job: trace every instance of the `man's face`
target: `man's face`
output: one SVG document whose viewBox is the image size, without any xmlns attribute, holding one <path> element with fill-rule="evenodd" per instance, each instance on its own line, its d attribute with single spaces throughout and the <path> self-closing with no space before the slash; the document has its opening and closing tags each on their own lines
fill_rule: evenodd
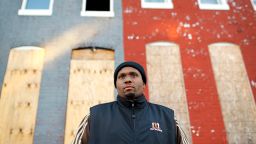
<svg viewBox="0 0 256 144">
<path fill-rule="evenodd" d="M 132 67 L 124 67 L 118 72 L 116 84 L 118 94 L 122 97 L 127 97 L 132 95 L 136 97 L 142 95 L 144 91 L 145 87 L 145 85 L 143 82 L 142 77 L 139 71 L 136 69 Z"/>
</svg>

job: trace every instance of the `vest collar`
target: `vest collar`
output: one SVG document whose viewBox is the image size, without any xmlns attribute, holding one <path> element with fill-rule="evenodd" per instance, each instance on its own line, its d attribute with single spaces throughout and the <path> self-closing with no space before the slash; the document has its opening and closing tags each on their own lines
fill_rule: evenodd
<svg viewBox="0 0 256 144">
<path fill-rule="evenodd" d="M 132 108 L 133 103 L 134 104 L 134 108 L 136 109 L 140 109 L 144 108 L 147 104 L 147 101 L 144 95 L 139 96 L 134 99 L 130 100 L 126 98 L 124 98 L 118 95 L 117 98 L 117 100 L 118 104 L 122 105 L 128 108 Z"/>
</svg>

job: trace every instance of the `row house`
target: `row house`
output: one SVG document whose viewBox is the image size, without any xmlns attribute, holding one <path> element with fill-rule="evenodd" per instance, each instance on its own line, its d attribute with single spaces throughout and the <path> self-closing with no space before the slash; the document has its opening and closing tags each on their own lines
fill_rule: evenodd
<svg viewBox="0 0 256 144">
<path fill-rule="evenodd" d="M 191 142 L 196 144 L 235 143 L 256 143 L 255 121 L 256 117 L 256 60 L 256 0 L 239 1 L 235 0 L 124 0 L 83 0 L 79 1 L 61 0 L 24 0 L 18 1 L 0 0 L 0 30 L 2 34 L 0 41 L 0 114 L 0 144 L 13 143 L 23 143 L 30 144 L 34 143 L 69 144 L 75 135 L 77 127 L 82 118 L 89 112 L 89 107 L 97 104 L 115 100 L 116 93 L 113 83 L 113 71 L 118 64 L 126 60 L 135 60 L 144 66 L 148 77 L 148 84 L 145 92 L 148 100 L 174 109 L 178 120 L 181 124 Z"/>
</svg>

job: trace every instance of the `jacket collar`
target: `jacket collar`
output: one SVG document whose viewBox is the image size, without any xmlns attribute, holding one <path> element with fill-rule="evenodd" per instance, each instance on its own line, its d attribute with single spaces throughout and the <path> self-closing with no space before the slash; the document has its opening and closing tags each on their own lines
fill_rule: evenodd
<svg viewBox="0 0 256 144">
<path fill-rule="evenodd" d="M 128 108 L 132 108 L 133 107 L 132 105 L 134 104 L 134 108 L 136 109 L 140 109 L 144 108 L 147 104 L 147 101 L 144 95 L 142 95 L 130 100 L 131 99 L 124 98 L 118 95 L 117 98 L 117 103 L 124 106 Z"/>
</svg>

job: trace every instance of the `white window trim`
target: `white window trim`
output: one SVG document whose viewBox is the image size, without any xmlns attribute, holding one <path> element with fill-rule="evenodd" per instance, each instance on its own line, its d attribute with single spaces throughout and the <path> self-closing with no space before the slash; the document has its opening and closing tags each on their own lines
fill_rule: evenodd
<svg viewBox="0 0 256 144">
<path fill-rule="evenodd" d="M 52 14 L 54 0 L 50 0 L 49 9 L 26 9 L 26 7 L 28 0 L 23 0 L 22 3 L 21 9 L 18 11 L 18 15 L 22 15 L 37 16 L 51 16 Z"/>
<path fill-rule="evenodd" d="M 86 6 L 86 0 L 83 0 L 82 3 L 82 9 L 80 14 L 81 16 L 85 16 L 100 17 L 114 17 L 114 1 L 112 0 L 110 0 L 110 11 L 87 11 L 85 10 Z"/>
<path fill-rule="evenodd" d="M 154 42 L 146 44 L 146 46 L 178 46 L 176 43 L 163 41 L 156 41 L 158 42 Z"/>
<path fill-rule="evenodd" d="M 39 50 L 44 48 L 33 46 L 22 46 L 20 47 L 13 48 L 11 49 L 20 50 L 29 50 L 38 49 Z"/>
<path fill-rule="evenodd" d="M 145 0 L 141 0 L 141 7 L 143 8 L 158 9 L 172 9 L 173 7 L 173 5 L 172 0 L 167 0 L 167 2 L 160 3 L 158 2 L 146 2 Z"/>
<path fill-rule="evenodd" d="M 238 46 L 238 45 L 232 43 L 226 42 L 218 42 L 210 44 L 209 43 L 208 47 L 215 46 L 224 46 L 222 47 L 229 46 L 235 46 L 233 47 Z"/>
<path fill-rule="evenodd" d="M 229 10 L 230 9 L 228 4 L 226 0 L 220 0 L 221 2 L 221 4 L 202 4 L 200 0 L 198 0 L 199 8 L 205 10 Z"/>
<path fill-rule="evenodd" d="M 251 0 L 252 5 L 254 10 L 256 11 L 256 4 L 252 1 L 254 0 Z"/>
</svg>

